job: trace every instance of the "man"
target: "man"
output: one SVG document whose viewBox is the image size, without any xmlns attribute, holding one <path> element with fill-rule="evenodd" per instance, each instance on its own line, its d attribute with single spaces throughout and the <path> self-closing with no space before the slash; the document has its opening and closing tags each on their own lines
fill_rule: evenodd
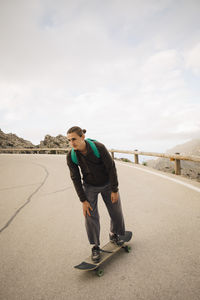
<svg viewBox="0 0 200 300">
<path fill-rule="evenodd" d="M 111 241 L 119 245 L 124 241 L 120 240 L 119 235 L 125 235 L 125 228 L 124 221 L 118 189 L 118 182 L 115 164 L 108 151 L 104 145 L 96 141 L 93 141 L 94 146 L 99 154 L 99 158 L 95 155 L 94 150 L 89 141 L 85 140 L 85 133 L 87 132 L 76 125 L 68 130 L 67 137 L 71 147 L 73 148 L 67 155 L 67 163 L 70 171 L 70 175 L 79 198 L 82 203 L 83 209 L 83 213 L 85 217 L 85 224 L 88 237 L 90 244 L 94 245 L 92 249 L 92 258 L 94 262 L 98 262 L 100 259 L 100 251 L 99 244 L 100 228 L 98 208 L 97 203 L 99 193 L 100 193 L 109 213 L 111 219 L 110 226 L 110 232 L 109 236 Z M 77 159 L 77 162 L 73 161 L 73 152 Z M 82 174 L 82 180 L 80 175 L 79 166 Z"/>
</svg>

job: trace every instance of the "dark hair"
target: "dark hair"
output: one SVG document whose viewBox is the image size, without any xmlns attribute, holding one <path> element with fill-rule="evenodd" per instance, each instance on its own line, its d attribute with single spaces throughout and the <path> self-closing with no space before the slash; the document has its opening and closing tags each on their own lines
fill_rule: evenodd
<svg viewBox="0 0 200 300">
<path fill-rule="evenodd" d="M 70 128 L 67 132 L 67 134 L 73 133 L 73 132 L 78 133 L 76 134 L 80 136 L 80 137 L 87 132 L 86 131 L 85 129 L 81 129 L 81 128 L 77 126 L 74 126 Z"/>
</svg>

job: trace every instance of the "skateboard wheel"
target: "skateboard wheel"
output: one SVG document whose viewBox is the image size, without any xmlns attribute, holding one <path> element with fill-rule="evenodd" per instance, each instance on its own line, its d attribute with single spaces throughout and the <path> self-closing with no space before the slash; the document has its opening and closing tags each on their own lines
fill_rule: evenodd
<svg viewBox="0 0 200 300">
<path fill-rule="evenodd" d="M 131 251 L 131 246 L 128 246 L 128 245 L 124 247 L 125 251 L 128 253 L 132 252 Z"/>
<path fill-rule="evenodd" d="M 104 274 L 104 270 L 102 269 L 98 269 L 97 271 L 96 269 L 96 274 L 98 277 L 102 277 Z"/>
</svg>

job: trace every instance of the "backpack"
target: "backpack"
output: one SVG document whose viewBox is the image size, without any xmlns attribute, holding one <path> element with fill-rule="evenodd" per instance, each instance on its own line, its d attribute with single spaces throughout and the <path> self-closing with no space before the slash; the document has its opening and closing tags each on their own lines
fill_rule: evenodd
<svg viewBox="0 0 200 300">
<path fill-rule="evenodd" d="M 89 138 L 85 140 L 89 143 L 89 144 L 93 151 L 95 156 L 98 158 L 100 158 L 100 154 L 94 142 L 95 141 L 97 140 L 89 139 Z M 75 151 L 72 147 L 71 154 L 71 158 L 74 164 L 75 163 L 77 166 L 78 164 L 78 159 Z"/>
</svg>

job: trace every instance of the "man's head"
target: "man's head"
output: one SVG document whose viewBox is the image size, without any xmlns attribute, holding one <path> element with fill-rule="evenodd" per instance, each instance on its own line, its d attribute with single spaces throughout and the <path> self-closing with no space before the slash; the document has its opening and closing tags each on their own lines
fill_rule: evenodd
<svg viewBox="0 0 200 300">
<path fill-rule="evenodd" d="M 75 127 L 71 127 L 67 132 L 67 138 L 70 144 L 70 146 L 74 148 L 74 150 L 83 150 L 85 147 L 85 140 L 84 142 L 86 130 L 81 128 L 77 126 L 73 126 Z"/>
</svg>

